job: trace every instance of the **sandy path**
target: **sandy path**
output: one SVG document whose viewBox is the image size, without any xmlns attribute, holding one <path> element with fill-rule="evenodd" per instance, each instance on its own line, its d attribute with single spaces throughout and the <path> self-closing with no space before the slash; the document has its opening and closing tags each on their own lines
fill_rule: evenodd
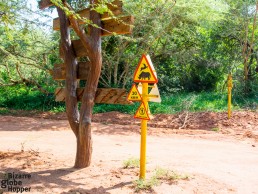
<svg viewBox="0 0 258 194">
<path fill-rule="evenodd" d="M 29 119 L 24 123 L 16 119 L 12 120 L 2 120 L 0 128 L 0 152 L 15 151 L 20 151 L 22 143 L 25 150 L 37 150 L 39 153 L 37 160 L 45 161 L 41 164 L 35 164 L 24 169 L 20 166 L 24 163 L 22 159 L 17 160 L 5 159 L 0 159 L 0 171 L 4 172 L 15 171 L 32 173 L 34 180 L 27 183 L 27 185 L 31 186 L 34 193 L 76 193 L 76 189 L 79 193 L 133 193 L 132 185 L 131 181 L 136 180 L 138 176 L 138 169 L 127 170 L 121 169 L 123 161 L 131 157 L 139 157 L 139 142 L 140 138 L 139 134 L 130 132 L 125 126 L 117 125 L 107 125 L 94 123 L 93 150 L 92 167 L 81 170 L 76 170 L 72 168 L 75 155 L 75 139 L 72 131 L 68 130 L 66 121 L 56 121 L 44 119 Z M 165 136 L 148 136 L 147 154 L 148 158 L 147 171 L 147 178 L 151 176 L 152 171 L 157 167 L 167 168 L 188 174 L 192 178 L 188 181 L 180 181 L 176 184 L 171 185 L 164 183 L 159 186 L 155 187 L 153 192 L 160 193 L 238 193 L 245 194 L 258 193 L 258 147 L 253 147 L 249 141 L 237 140 L 231 137 L 226 137 L 215 133 L 202 136 L 171 135 Z M 108 134 L 105 130 L 115 128 L 117 133 L 113 134 Z M 131 126 L 133 130 L 137 130 L 138 126 Z M 36 122 L 39 126 L 30 126 Z M 53 127 L 48 130 L 48 125 Z M 106 133 L 101 133 L 101 128 Z M 127 131 L 124 135 L 123 130 Z"/>
</svg>

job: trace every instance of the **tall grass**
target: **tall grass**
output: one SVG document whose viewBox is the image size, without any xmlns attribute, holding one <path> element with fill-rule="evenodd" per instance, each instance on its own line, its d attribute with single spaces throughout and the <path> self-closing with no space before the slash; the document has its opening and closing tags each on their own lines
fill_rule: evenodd
<svg viewBox="0 0 258 194">
<path fill-rule="evenodd" d="M 186 110 L 194 112 L 197 111 L 215 111 L 215 112 L 227 110 L 227 93 L 203 92 L 201 93 L 181 93 L 162 95 L 162 103 L 158 103 L 150 102 L 149 104 L 152 114 L 158 114 L 160 113 L 171 114 L 179 112 Z M 0 113 L 5 109 L 31 110 L 50 111 L 57 112 L 61 112 L 65 111 L 65 106 L 64 102 L 55 102 L 53 94 L 46 95 L 34 90 L 24 86 L 17 86 L 15 87 L 4 87 L 0 88 L 0 107 L 2 110 Z M 100 113 L 104 112 L 117 111 L 130 114 L 134 114 L 140 104 L 137 102 L 132 105 L 121 105 L 99 104 L 94 105 L 94 113 Z M 242 98 L 232 95 L 232 106 L 233 110 L 244 108 L 257 109 L 258 105 L 258 101 L 257 96 L 250 98 Z"/>
<path fill-rule="evenodd" d="M 31 88 L 25 86 L 19 85 L 20 86 L 6 87 L 1 87 L 0 90 L 0 108 L 12 109 L 21 110 L 32 110 L 49 111 L 59 109 L 64 111 L 64 104 L 59 102 L 55 102 L 55 98 L 53 94 L 49 94 L 47 95 L 40 92 Z"/>
</svg>

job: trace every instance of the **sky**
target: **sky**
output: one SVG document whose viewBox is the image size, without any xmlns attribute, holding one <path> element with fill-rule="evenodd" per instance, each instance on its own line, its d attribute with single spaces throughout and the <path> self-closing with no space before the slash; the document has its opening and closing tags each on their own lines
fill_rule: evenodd
<svg viewBox="0 0 258 194">
<path fill-rule="evenodd" d="M 56 9 L 53 9 L 52 12 L 48 9 L 47 8 L 43 10 L 40 10 L 42 13 L 46 15 L 46 17 L 42 17 L 42 15 L 40 18 L 38 14 L 31 14 L 28 16 L 30 20 L 33 19 L 39 20 L 40 21 L 46 24 L 47 26 L 52 27 L 52 20 L 57 17 L 58 17 L 58 15 Z M 32 10 L 36 12 L 37 11 L 39 11 L 38 5 L 38 1 L 36 0 L 27 0 L 27 3 L 29 7 L 31 7 Z"/>
</svg>

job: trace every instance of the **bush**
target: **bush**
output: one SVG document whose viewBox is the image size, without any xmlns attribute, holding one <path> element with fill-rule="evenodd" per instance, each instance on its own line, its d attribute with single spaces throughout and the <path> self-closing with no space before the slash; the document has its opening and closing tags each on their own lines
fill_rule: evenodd
<svg viewBox="0 0 258 194">
<path fill-rule="evenodd" d="M 55 102 L 55 101 L 53 93 L 48 94 L 44 94 L 32 88 L 24 86 L 25 85 L 18 85 L 16 86 L 8 87 L 4 87 L 0 88 L 0 94 L 1 92 L 0 101 L 0 107 L 5 108 L 17 109 L 24 110 L 36 110 L 47 111 L 58 108 L 59 107 L 64 107 L 64 103 Z"/>
</svg>

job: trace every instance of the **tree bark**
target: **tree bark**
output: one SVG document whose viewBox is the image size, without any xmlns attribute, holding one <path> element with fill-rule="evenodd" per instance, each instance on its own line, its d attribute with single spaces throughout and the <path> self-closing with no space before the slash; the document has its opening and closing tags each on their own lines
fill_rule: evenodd
<svg viewBox="0 0 258 194">
<path fill-rule="evenodd" d="M 102 62 L 101 47 L 101 29 L 90 26 L 90 37 L 91 41 L 90 49 L 88 53 L 91 64 L 91 69 L 87 79 L 87 81 L 83 96 L 80 114 L 79 139 L 78 137 L 77 142 L 77 151 L 75 165 L 76 168 L 83 168 L 89 166 L 91 162 L 92 148 L 92 139 L 91 122 L 95 96 L 101 71 Z M 100 14 L 94 11 L 90 11 L 90 20 L 98 26 L 101 26 L 101 19 Z M 90 2 L 93 3 L 93 0 Z"/>
<path fill-rule="evenodd" d="M 78 136 L 79 126 L 79 117 L 78 104 L 76 92 L 77 84 L 77 62 L 75 54 L 71 43 L 69 25 L 69 21 L 65 14 L 63 10 L 58 7 L 57 8 L 58 13 L 60 20 L 61 44 L 61 48 L 64 55 L 64 60 L 66 71 L 66 80 L 65 84 L 66 92 L 66 111 L 69 123 L 76 137 Z"/>
<path fill-rule="evenodd" d="M 77 149 L 75 163 L 74 168 L 84 168 L 89 166 L 91 162 L 92 152 L 92 139 L 91 122 L 94 103 L 95 96 L 101 71 L 102 62 L 101 47 L 101 29 L 96 27 L 90 26 L 90 35 L 87 35 L 82 28 L 81 29 L 78 22 L 71 14 L 68 19 L 64 12 L 59 8 L 57 8 L 60 20 L 61 39 L 61 43 L 62 51 L 64 54 L 64 60 L 66 67 L 66 106 L 68 119 L 71 127 L 76 136 L 77 140 Z M 81 107 L 80 114 L 78 110 L 78 104 L 76 92 L 77 84 L 77 75 L 76 77 L 77 63 L 76 58 L 71 43 L 69 29 L 69 22 L 70 21 L 72 27 L 76 33 L 80 38 L 88 54 L 88 58 L 90 59 L 91 65 L 83 95 Z M 101 19 L 100 14 L 94 11 L 90 11 L 90 20 L 96 25 L 101 27 Z M 90 2 L 92 7 L 98 1 L 92 0 Z M 68 9 L 72 9 L 71 8 L 64 0 L 64 4 Z"/>
</svg>

